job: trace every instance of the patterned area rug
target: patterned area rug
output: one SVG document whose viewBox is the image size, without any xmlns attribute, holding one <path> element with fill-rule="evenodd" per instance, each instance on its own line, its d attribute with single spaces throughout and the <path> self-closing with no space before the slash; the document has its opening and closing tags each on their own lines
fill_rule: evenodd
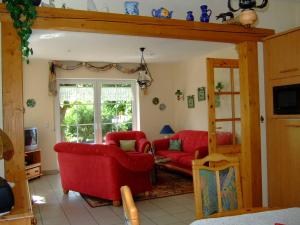
<svg viewBox="0 0 300 225">
<path fill-rule="evenodd" d="M 161 170 L 159 170 L 157 176 L 158 174 L 157 180 L 157 184 L 153 186 L 153 190 L 151 191 L 149 196 L 146 196 L 143 194 L 134 197 L 135 202 L 136 201 L 146 200 L 165 197 L 184 194 L 191 193 L 193 193 L 193 182 L 192 177 L 190 177 L 182 175 Z M 88 204 L 92 207 L 98 207 L 103 206 L 112 205 L 112 201 L 107 200 L 89 196 L 82 194 L 81 195 Z"/>
</svg>

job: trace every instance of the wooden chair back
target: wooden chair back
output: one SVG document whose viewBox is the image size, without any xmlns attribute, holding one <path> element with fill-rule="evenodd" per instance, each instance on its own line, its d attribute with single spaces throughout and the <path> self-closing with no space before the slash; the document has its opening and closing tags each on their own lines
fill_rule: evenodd
<svg viewBox="0 0 300 225">
<path fill-rule="evenodd" d="M 238 157 L 227 157 L 221 154 L 214 153 L 202 159 L 193 160 L 193 174 L 194 190 L 196 213 L 196 217 L 197 219 L 222 216 L 222 213 L 234 210 L 238 210 L 242 208 L 242 198 L 240 177 L 239 168 L 239 161 Z"/>
<path fill-rule="evenodd" d="M 139 220 L 138 211 L 135 205 L 130 188 L 127 186 L 122 186 L 121 188 L 122 204 L 123 202 L 124 217 L 125 221 L 124 222 L 125 225 L 140 225 Z"/>
</svg>

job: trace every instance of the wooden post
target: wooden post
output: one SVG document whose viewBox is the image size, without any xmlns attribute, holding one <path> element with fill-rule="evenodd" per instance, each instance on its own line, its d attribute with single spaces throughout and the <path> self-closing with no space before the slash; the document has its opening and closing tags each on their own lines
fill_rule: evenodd
<svg viewBox="0 0 300 225">
<path fill-rule="evenodd" d="M 11 22 L 2 22 L 2 48 L 3 96 L 3 114 L 4 130 L 11 139 L 15 150 L 15 153 L 11 161 L 5 161 L 5 176 L 7 180 L 16 184 L 13 189 L 15 198 L 15 210 L 23 209 L 28 205 L 29 197 L 27 193 L 26 179 L 25 177 L 24 154 L 24 134 L 23 111 L 23 69 L 22 58 L 20 48 L 20 40 Z"/>
<path fill-rule="evenodd" d="M 241 168 L 242 186 L 244 207 L 258 207 L 262 205 L 262 191 L 261 168 L 260 124 L 259 93 L 258 66 L 257 42 L 247 42 L 247 41 L 237 45 L 239 54 L 240 76 L 241 109 L 242 144 L 241 149 Z"/>
</svg>

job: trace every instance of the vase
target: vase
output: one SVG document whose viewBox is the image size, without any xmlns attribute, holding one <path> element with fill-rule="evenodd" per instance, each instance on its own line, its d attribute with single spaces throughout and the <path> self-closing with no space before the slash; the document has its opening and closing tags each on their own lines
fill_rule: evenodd
<svg viewBox="0 0 300 225">
<path fill-rule="evenodd" d="M 35 6 L 39 6 L 41 2 L 41 0 L 32 0 L 32 4 Z"/>
<path fill-rule="evenodd" d="M 135 1 L 127 1 L 124 3 L 125 9 L 125 14 L 132 15 L 139 15 L 139 7 L 138 9 L 139 3 Z"/>
<path fill-rule="evenodd" d="M 207 8 L 209 7 L 206 5 L 201 5 L 200 7 L 201 11 L 201 15 L 200 20 L 202 22 L 209 22 L 211 14 L 212 14 L 212 10 Z"/>
<path fill-rule="evenodd" d="M 87 0 L 87 10 L 90 11 L 97 11 L 97 8 L 95 2 L 92 0 Z"/>
<path fill-rule="evenodd" d="M 186 20 L 189 21 L 194 21 L 193 11 L 192 13 L 192 11 L 188 11 L 187 13 Z"/>
</svg>

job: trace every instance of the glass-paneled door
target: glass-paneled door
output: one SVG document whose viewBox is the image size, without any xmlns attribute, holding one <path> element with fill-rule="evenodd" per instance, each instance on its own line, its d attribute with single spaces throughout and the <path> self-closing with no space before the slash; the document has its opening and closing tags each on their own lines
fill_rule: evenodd
<svg viewBox="0 0 300 225">
<path fill-rule="evenodd" d="M 230 59 L 215 59 L 209 58 L 207 61 L 207 80 L 208 84 L 209 126 L 209 149 L 210 153 L 216 152 L 219 153 L 235 153 L 240 152 L 241 136 L 240 99 L 240 88 L 239 65 L 238 60 Z"/>
</svg>

